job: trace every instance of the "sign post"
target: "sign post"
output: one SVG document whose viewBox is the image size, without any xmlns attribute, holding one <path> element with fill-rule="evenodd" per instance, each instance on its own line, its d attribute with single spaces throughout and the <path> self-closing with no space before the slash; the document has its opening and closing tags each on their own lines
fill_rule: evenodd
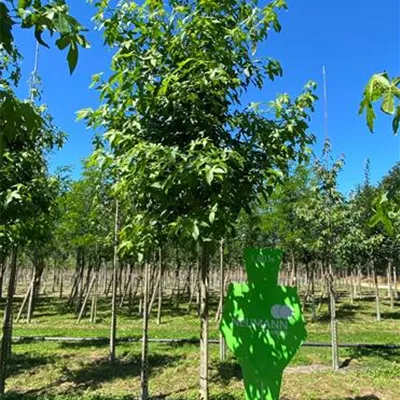
<svg viewBox="0 0 400 400">
<path fill-rule="evenodd" d="M 283 371 L 300 347 L 306 338 L 305 320 L 302 314 L 300 300 L 295 287 L 278 286 L 278 275 L 282 257 L 282 251 L 277 249 L 260 249 L 250 248 L 245 250 L 245 260 L 248 282 L 243 284 L 235 283 L 229 286 L 223 309 L 220 329 L 225 338 L 227 345 L 234 354 L 241 366 L 242 370 L 247 400 L 279 400 L 279 396 Z"/>
</svg>

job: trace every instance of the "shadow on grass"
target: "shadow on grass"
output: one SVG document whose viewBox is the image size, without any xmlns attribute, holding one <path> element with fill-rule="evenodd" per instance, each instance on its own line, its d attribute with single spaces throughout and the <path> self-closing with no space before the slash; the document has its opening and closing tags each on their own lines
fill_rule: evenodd
<svg viewBox="0 0 400 400">
<path fill-rule="evenodd" d="M 225 393 L 219 393 L 217 394 L 210 394 L 209 397 L 210 400 L 236 400 L 241 399 L 243 398 L 242 394 L 235 396 L 231 394 Z M 174 395 L 174 400 L 188 400 L 188 397 L 182 397 L 184 396 L 175 397 Z M 163 400 L 167 397 L 163 396 L 159 396 L 161 397 L 156 397 L 150 399 L 152 400 Z M 282 399 L 280 400 L 284 400 L 286 399 Z"/>
<path fill-rule="evenodd" d="M 74 386 L 69 389 L 69 393 L 74 394 L 90 389 L 98 389 L 104 382 L 109 382 L 115 379 L 125 379 L 134 377 L 140 375 L 141 367 L 141 360 L 139 355 L 119 360 L 111 364 L 107 359 L 100 359 L 82 366 L 81 368 L 73 371 L 66 369 L 60 381 L 56 383 L 57 386 L 64 382 L 72 383 Z M 149 356 L 148 364 L 150 377 L 154 370 L 160 367 L 173 366 L 183 357 L 158 354 L 153 354 Z"/>
<path fill-rule="evenodd" d="M 400 320 L 400 312 L 396 311 L 396 312 L 391 311 L 393 312 L 387 312 L 381 313 L 382 320 L 383 319 L 389 319 Z"/>
<path fill-rule="evenodd" d="M 95 339 L 91 340 L 86 340 L 71 342 L 60 342 L 59 344 L 60 348 L 71 349 L 78 349 L 82 348 L 91 347 L 101 348 L 108 347 L 110 342 L 108 338 L 103 338 Z M 141 343 L 141 335 L 133 335 L 128 338 L 121 337 L 116 340 L 118 345 L 126 344 Z"/>
<path fill-rule="evenodd" d="M 344 303 L 340 304 L 338 304 L 338 307 L 336 313 L 337 319 L 341 321 L 354 321 L 358 312 L 360 308 L 360 305 Z M 331 318 L 329 310 L 325 310 L 325 311 L 318 316 L 317 315 L 316 321 L 323 322 L 328 322 L 332 319 Z"/>
<path fill-rule="evenodd" d="M 213 366 L 217 369 L 218 373 L 214 380 L 220 381 L 225 385 L 229 384 L 232 379 L 242 380 L 243 378 L 242 371 L 240 366 L 238 362 L 233 359 L 225 361 L 220 361 L 216 362 Z"/>
<path fill-rule="evenodd" d="M 53 363 L 55 362 L 56 358 L 55 356 L 44 355 L 37 353 L 23 353 L 19 354 L 12 354 L 11 362 L 8 367 L 7 374 L 9 376 L 17 375 L 17 374 L 26 372 L 32 369 L 42 366 L 46 364 Z"/>
<path fill-rule="evenodd" d="M 354 320 L 361 307 L 361 305 L 344 303 L 339 305 L 337 312 L 337 318 L 340 320 Z"/>
<path fill-rule="evenodd" d="M 70 396 L 72 395 L 49 394 L 45 395 L 41 394 L 34 394 L 20 393 L 11 391 L 3 396 L 4 400 L 133 400 L 137 399 L 134 396 L 130 395 L 114 396 L 116 395 L 102 395 L 100 394 L 83 396 L 80 394 Z"/>
<path fill-rule="evenodd" d="M 373 394 L 369 395 L 361 396 L 351 397 L 347 397 L 342 400 L 380 400 L 380 398 L 375 395 L 371 395 Z"/>
<path fill-rule="evenodd" d="M 365 357 L 374 357 L 383 359 L 389 361 L 400 361 L 400 349 L 395 349 L 375 348 L 361 347 L 359 348 L 350 348 L 347 352 L 351 360 L 352 359 L 359 359 Z"/>
</svg>

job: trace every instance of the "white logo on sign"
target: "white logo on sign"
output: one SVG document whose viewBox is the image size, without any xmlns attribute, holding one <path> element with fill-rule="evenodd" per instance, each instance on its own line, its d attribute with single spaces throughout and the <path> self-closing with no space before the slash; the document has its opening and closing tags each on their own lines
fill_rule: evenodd
<svg viewBox="0 0 400 400">
<path fill-rule="evenodd" d="M 271 313 L 274 319 L 289 319 L 293 314 L 293 309 L 286 305 L 273 305 L 271 308 Z"/>
</svg>

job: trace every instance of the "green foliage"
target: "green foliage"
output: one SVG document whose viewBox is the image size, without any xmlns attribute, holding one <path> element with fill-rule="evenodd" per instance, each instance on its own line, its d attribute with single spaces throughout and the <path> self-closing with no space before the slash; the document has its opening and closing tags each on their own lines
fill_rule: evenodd
<svg viewBox="0 0 400 400">
<path fill-rule="evenodd" d="M 96 75 L 93 81 L 104 103 L 95 111 L 85 110 L 78 115 L 94 127 L 106 127 L 105 146 L 111 149 L 118 174 L 116 189 L 118 195 L 134 212 L 127 214 L 125 232 L 131 231 L 125 238 L 136 245 L 142 241 L 144 248 L 156 243 L 161 234 L 193 243 L 217 240 L 227 235 L 242 209 L 251 210 L 251 206 L 262 194 L 267 197 L 288 171 L 288 162 L 306 159 L 307 147 L 314 139 L 308 132 L 308 115 L 316 98 L 313 92 L 314 85 L 310 83 L 299 97 L 293 100 L 285 93 L 265 107 L 261 104 L 242 105 L 241 97 L 252 85 L 263 89 L 266 78 L 272 79 L 283 74 L 279 63 L 274 60 L 256 57 L 257 45 L 267 38 L 270 30 L 280 31 L 278 11 L 287 7 L 283 1 L 274 1 L 263 7 L 242 0 L 217 2 L 201 1 L 146 2 L 142 5 L 131 2 L 122 2 L 114 9 L 108 2 L 98 3 L 97 21 L 104 30 L 105 43 L 117 49 L 112 61 L 113 74 L 106 82 Z"/>
<path fill-rule="evenodd" d="M 400 234 L 399 232 L 400 224 L 400 199 L 399 195 L 400 179 L 400 174 L 399 176 L 400 168 L 399 163 L 397 163 L 382 180 L 380 187 L 380 193 L 375 197 L 374 206 L 375 213 L 370 220 L 370 226 L 376 226 L 381 224 L 389 235 L 393 238 L 398 238 Z"/>
<path fill-rule="evenodd" d="M 43 31 L 47 31 L 52 35 L 59 32 L 59 38 L 55 43 L 61 50 L 69 46 L 67 58 L 71 74 L 75 68 L 78 60 L 78 45 L 87 49 L 89 45 L 82 33 L 86 30 L 69 13 L 68 7 L 64 1 L 50 1 L 46 4 L 39 0 L 33 1 L 21 0 L 16 7 L 11 1 L 12 13 L 3 1 L 0 1 L 1 30 L 0 35 L 0 68 L 2 72 L 0 79 L 0 159 L 1 162 L 8 145 L 12 147 L 16 135 L 25 135 L 25 139 L 30 143 L 35 140 L 34 137 L 41 134 L 42 129 L 47 130 L 46 122 L 41 116 L 42 109 L 39 113 L 31 102 L 19 100 L 14 92 L 14 87 L 19 84 L 20 72 L 20 63 L 22 56 L 19 52 L 13 36 L 13 27 L 18 24 L 20 28 L 33 29 L 37 42 L 48 47 L 42 38 Z M 37 88 L 32 88 L 32 94 Z"/>
<path fill-rule="evenodd" d="M 59 37 L 56 41 L 57 47 L 62 50 L 69 46 L 68 61 L 71 74 L 75 69 L 78 57 L 78 45 L 84 48 L 90 47 L 85 37 L 82 33 L 86 30 L 76 19 L 69 14 L 69 6 L 62 0 L 55 1 L 27 0 L 19 0 L 16 6 L 13 1 L 10 2 L 13 9 L 13 15 L 3 1 L 0 2 L 1 25 L 0 46 L 12 59 L 16 60 L 20 57 L 17 49 L 15 45 L 12 30 L 14 25 L 19 24 L 21 28 L 28 29 L 33 29 L 36 40 L 45 47 L 49 47 L 42 37 L 43 33 L 47 30 L 52 37 L 54 33 L 58 33 Z"/>
<path fill-rule="evenodd" d="M 373 75 L 365 88 L 364 93 L 359 112 L 361 115 L 365 110 L 367 123 L 370 131 L 373 132 L 374 128 L 374 123 L 376 116 L 373 107 L 373 103 L 381 100 L 381 111 L 389 115 L 394 115 L 392 126 L 394 133 L 397 133 L 400 121 L 400 106 L 398 102 L 400 99 L 400 90 L 399 86 L 400 82 L 400 77 L 391 79 L 385 71 L 384 73 Z"/>
<path fill-rule="evenodd" d="M 12 109 L 16 113 L 26 111 L 20 115 L 2 113 L 2 124 L 9 130 L 11 137 L 0 161 L 0 213 L 2 217 L 0 225 L 0 249 L 7 249 L 11 245 L 26 243 L 29 237 L 39 235 L 41 230 L 37 227 L 33 228 L 35 224 L 46 225 L 46 219 L 57 193 L 58 180 L 48 176 L 47 169 L 46 154 L 53 149 L 62 145 L 65 136 L 53 124 L 51 118 L 43 109 L 19 100 L 9 91 L 4 91 L 5 99 L 1 104 L 1 108 Z M 20 117 L 20 125 L 15 124 L 15 117 Z"/>
<path fill-rule="evenodd" d="M 303 210 L 309 207 L 312 200 L 314 179 L 310 165 L 297 165 L 292 170 L 289 176 L 283 181 L 282 185 L 278 186 L 267 202 L 260 207 L 261 219 L 261 228 L 264 238 L 263 242 L 268 242 L 270 246 L 278 246 L 287 252 L 295 253 L 298 258 L 306 262 L 311 258 L 311 250 L 309 241 L 311 238 L 310 233 L 307 229 L 309 225 L 305 224 L 301 215 Z"/>
<path fill-rule="evenodd" d="M 58 198 L 57 203 L 59 211 L 59 216 L 55 228 L 55 238 L 59 251 L 65 254 L 76 254 L 77 251 L 83 251 L 86 255 L 95 259 L 98 264 L 100 258 L 110 259 L 112 244 L 112 200 L 110 194 L 110 185 L 104 172 L 92 165 L 87 160 L 83 166 L 82 178 L 78 181 L 68 182 L 66 189 Z"/>
<path fill-rule="evenodd" d="M 306 228 L 303 238 L 306 238 L 304 247 L 309 252 L 313 259 L 320 260 L 326 264 L 334 262 L 336 258 L 340 238 L 344 231 L 344 223 L 346 219 L 346 206 L 343 195 L 339 191 L 337 187 L 338 176 L 343 166 L 343 159 L 334 160 L 331 155 L 331 148 L 330 143 L 326 141 L 324 147 L 323 153 L 320 159 L 316 159 L 313 168 L 314 180 L 313 178 L 309 200 L 300 205 L 296 210 L 299 225 Z"/>
</svg>

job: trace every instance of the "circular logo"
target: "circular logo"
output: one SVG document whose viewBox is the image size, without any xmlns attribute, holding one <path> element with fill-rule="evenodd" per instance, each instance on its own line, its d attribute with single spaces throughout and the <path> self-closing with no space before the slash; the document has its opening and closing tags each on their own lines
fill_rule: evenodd
<svg viewBox="0 0 400 400">
<path fill-rule="evenodd" d="M 293 311 L 289 306 L 285 305 L 273 305 L 271 308 L 271 313 L 274 319 L 288 319 L 293 315 Z"/>
</svg>

